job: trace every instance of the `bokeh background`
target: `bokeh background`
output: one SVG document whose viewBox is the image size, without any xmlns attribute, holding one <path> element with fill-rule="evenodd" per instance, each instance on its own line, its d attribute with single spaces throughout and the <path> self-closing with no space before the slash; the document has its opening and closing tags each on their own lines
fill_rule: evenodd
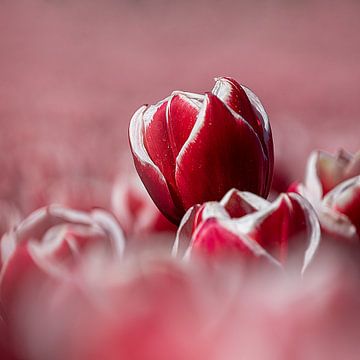
<svg viewBox="0 0 360 360">
<path fill-rule="evenodd" d="M 307 157 L 312 149 L 318 148 L 333 151 L 341 147 L 354 152 L 359 148 L 360 41 L 360 3 L 356 1 L 264 1 L 184 1 L 46 0 L 0 0 L 0 169 L 0 197 L 2 201 L 13 203 L 26 213 L 48 201 L 67 202 L 69 196 L 74 207 L 79 197 L 84 208 L 85 197 L 91 205 L 106 206 L 114 178 L 126 168 L 131 161 L 127 137 L 127 127 L 132 114 L 141 104 L 155 102 L 175 90 L 202 92 L 211 90 L 214 76 L 231 76 L 254 90 L 263 101 L 272 122 L 276 155 L 276 187 L 281 188 L 293 180 L 302 178 Z"/>
</svg>

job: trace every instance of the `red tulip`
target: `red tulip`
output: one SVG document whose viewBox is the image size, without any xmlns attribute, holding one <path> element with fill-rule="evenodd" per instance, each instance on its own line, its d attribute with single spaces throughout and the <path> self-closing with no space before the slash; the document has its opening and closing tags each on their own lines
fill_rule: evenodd
<svg viewBox="0 0 360 360">
<path fill-rule="evenodd" d="M 253 92 L 230 78 L 218 78 L 212 91 L 203 95 L 175 91 L 168 97 L 154 105 L 149 106 L 145 105 L 136 111 L 131 120 L 129 130 L 130 144 L 136 168 L 146 188 L 157 206 L 173 223 L 179 223 L 186 210 L 195 204 L 213 200 L 219 200 L 231 188 L 250 191 L 264 197 L 269 193 L 273 170 L 273 146 L 270 125 L 265 111 L 259 100 Z"/>
<path fill-rule="evenodd" d="M 291 189 L 306 197 L 313 205 L 317 212 L 322 226 L 327 233 L 339 238 L 353 240 L 360 240 L 360 152 L 354 155 L 349 154 L 343 151 L 338 152 L 335 156 L 319 151 L 315 151 L 309 156 L 304 184 L 297 183 L 292 185 Z"/>
<path fill-rule="evenodd" d="M 200 206 L 196 205 L 187 212 L 180 225 L 173 250 L 174 254 L 184 254 L 188 256 L 196 251 L 211 257 L 221 254 L 240 255 L 243 259 L 258 260 L 265 260 L 280 267 L 294 265 L 304 271 L 312 259 L 319 244 L 320 238 L 320 228 L 315 212 L 307 201 L 302 197 L 294 193 L 282 194 L 272 203 L 254 194 L 230 190 L 220 202 L 208 202 Z"/>
</svg>

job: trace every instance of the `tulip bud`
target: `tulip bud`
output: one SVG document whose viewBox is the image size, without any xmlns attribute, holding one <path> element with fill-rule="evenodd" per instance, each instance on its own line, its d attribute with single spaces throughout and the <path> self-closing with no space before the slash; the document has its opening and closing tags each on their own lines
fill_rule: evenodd
<svg viewBox="0 0 360 360">
<path fill-rule="evenodd" d="M 136 168 L 148 192 L 159 209 L 174 223 L 179 223 L 186 210 L 195 204 L 213 200 L 220 200 L 225 193 L 233 187 L 252 192 L 264 197 L 268 196 L 273 170 L 273 146 L 270 126 L 267 115 L 260 101 L 253 92 L 230 78 L 218 78 L 212 92 L 204 95 L 175 91 L 170 96 L 154 105 L 145 105 L 136 111 L 131 120 L 129 130 L 130 144 Z"/>
</svg>

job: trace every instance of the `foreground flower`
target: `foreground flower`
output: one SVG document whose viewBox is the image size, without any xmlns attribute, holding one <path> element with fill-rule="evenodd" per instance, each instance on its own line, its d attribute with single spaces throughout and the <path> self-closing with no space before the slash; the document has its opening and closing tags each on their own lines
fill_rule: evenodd
<svg viewBox="0 0 360 360">
<path fill-rule="evenodd" d="M 120 359 L 143 360 L 222 360 L 245 359 L 263 360 L 314 359 L 357 359 L 359 352 L 360 310 L 358 271 L 346 261 L 339 258 L 334 262 L 314 263 L 310 275 L 300 279 L 296 274 L 276 277 L 263 273 L 252 276 L 234 267 L 210 270 L 200 262 L 183 262 L 159 256 L 148 258 L 130 258 L 126 256 L 123 261 L 114 263 L 105 257 L 100 263 L 87 262 L 80 272 L 85 275 L 92 274 L 97 276 L 83 276 L 77 282 L 62 278 L 58 285 L 51 287 L 43 286 L 42 282 L 35 283 L 31 290 L 36 294 L 17 306 L 17 326 L 14 330 L 14 341 L 19 359 L 34 360 L 111 360 Z"/>
<path fill-rule="evenodd" d="M 253 194 L 246 192 L 240 192 L 236 190 L 230 190 L 220 202 L 209 202 L 202 205 L 196 205 L 186 213 L 179 228 L 173 250 L 174 254 L 184 254 L 188 256 L 195 252 L 204 253 L 211 256 L 222 254 L 239 254 L 243 258 L 253 260 L 264 260 L 281 267 L 286 266 L 295 266 L 304 271 L 312 260 L 319 244 L 320 238 L 320 229 L 316 215 L 309 203 L 302 197 L 294 193 L 282 194 L 272 203 Z"/>
<path fill-rule="evenodd" d="M 162 212 L 174 223 L 179 223 L 186 210 L 195 204 L 213 200 L 219 200 L 232 187 L 253 192 L 266 198 L 270 188 L 273 170 L 273 146 L 270 125 L 265 111 L 259 100 L 253 92 L 230 78 L 218 78 L 212 92 L 202 95 L 176 91 L 155 105 L 140 107 L 132 117 L 129 129 L 130 144 L 136 168 L 151 197 Z"/>
<path fill-rule="evenodd" d="M 322 227 L 328 234 L 345 239 L 354 240 L 359 240 L 360 236 L 360 152 L 354 155 L 349 154 L 344 151 L 340 151 L 334 156 L 321 151 L 315 151 L 309 156 L 304 184 L 296 183 L 292 185 L 290 189 L 299 193 L 308 199 L 317 211 Z"/>
</svg>

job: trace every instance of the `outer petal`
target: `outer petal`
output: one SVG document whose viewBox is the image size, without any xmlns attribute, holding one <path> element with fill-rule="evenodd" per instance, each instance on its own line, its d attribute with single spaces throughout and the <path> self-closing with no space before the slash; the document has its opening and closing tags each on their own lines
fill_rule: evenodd
<svg viewBox="0 0 360 360">
<path fill-rule="evenodd" d="M 260 129 L 263 129 L 262 137 L 259 136 L 263 144 L 267 151 L 266 151 L 268 162 L 268 169 L 266 181 L 267 186 L 264 193 L 268 194 L 270 190 L 271 185 L 273 176 L 274 164 L 274 147 L 273 142 L 272 133 L 268 116 L 259 98 L 249 89 L 244 86 L 242 86 L 248 97 L 252 105 L 257 117 L 258 124 L 260 124 Z"/>
<path fill-rule="evenodd" d="M 170 220 L 176 224 L 180 221 L 183 211 L 182 206 L 180 209 L 175 206 L 166 180 L 157 165 L 153 162 L 144 146 L 143 135 L 143 114 L 147 106 L 143 106 L 135 113 L 131 120 L 129 128 L 129 139 L 135 166 L 141 179 L 154 202 L 163 214 Z"/>
<path fill-rule="evenodd" d="M 203 96 L 198 95 L 194 98 L 193 94 L 178 92 L 174 92 L 167 104 L 166 114 L 167 126 L 170 143 L 174 158 L 175 159 L 184 144 L 188 138 L 196 121 L 202 102 Z"/>
<path fill-rule="evenodd" d="M 152 161 L 159 169 L 167 181 L 172 186 L 174 186 L 175 159 L 173 155 L 168 134 L 166 117 L 168 101 L 168 98 L 161 101 L 157 104 L 148 106 L 142 115 L 143 129 L 143 142 L 147 152 Z"/>
<path fill-rule="evenodd" d="M 252 126 L 260 138 L 262 138 L 264 130 L 261 125 L 257 119 L 251 103 L 246 93 L 242 87 L 234 80 L 230 78 L 225 77 L 221 77 L 216 79 L 215 85 L 212 91 L 212 93 L 216 96 L 227 105 L 227 106 L 240 115 Z"/>
<path fill-rule="evenodd" d="M 268 166 L 266 185 L 267 183 L 266 191 L 269 192 L 272 178 L 274 157 L 273 144 L 270 124 L 265 110 L 257 96 L 249 89 L 239 84 L 233 79 L 225 77 L 216 79 L 216 83 L 212 91 L 213 94 L 223 101 L 226 105 L 245 119 L 258 135 L 267 159 L 267 168 Z"/>
<path fill-rule="evenodd" d="M 235 115 L 215 96 L 211 94 L 206 94 L 203 106 L 190 136 L 180 152 L 176 160 L 176 183 L 185 208 L 188 208 L 195 204 L 211 200 L 220 200 L 229 189 L 235 187 L 241 190 L 247 190 L 264 195 L 264 183 L 266 175 L 265 158 L 259 139 L 252 129 L 242 118 Z"/>
<path fill-rule="evenodd" d="M 351 224 L 356 228 L 359 238 L 360 236 L 360 176 L 357 176 L 342 183 L 325 196 L 323 204 L 334 211 L 343 215 L 352 223 L 348 225 L 349 229 L 349 233 L 351 233 Z M 334 223 L 334 229 L 339 220 L 344 220 L 341 216 L 336 222 L 333 217 Z"/>
</svg>

